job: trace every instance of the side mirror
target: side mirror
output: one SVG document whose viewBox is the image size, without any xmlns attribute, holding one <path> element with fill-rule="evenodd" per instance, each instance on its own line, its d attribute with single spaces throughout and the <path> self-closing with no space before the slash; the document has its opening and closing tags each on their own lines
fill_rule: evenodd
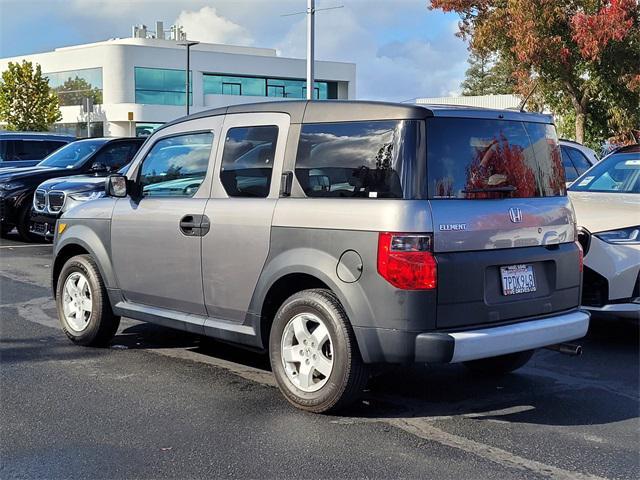
<svg viewBox="0 0 640 480">
<path fill-rule="evenodd" d="M 105 181 L 105 191 L 107 196 L 119 198 L 123 198 L 127 196 L 128 192 L 127 183 L 127 179 L 125 175 L 119 174 L 114 174 L 107 177 Z"/>
<path fill-rule="evenodd" d="M 90 171 L 95 172 L 103 172 L 111 170 L 107 167 L 107 166 L 100 162 L 95 162 L 90 166 Z"/>
</svg>

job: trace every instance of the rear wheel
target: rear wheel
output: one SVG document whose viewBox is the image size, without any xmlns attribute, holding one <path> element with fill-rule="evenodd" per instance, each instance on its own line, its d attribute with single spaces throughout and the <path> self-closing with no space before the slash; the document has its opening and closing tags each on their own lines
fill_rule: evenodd
<svg viewBox="0 0 640 480">
<path fill-rule="evenodd" d="M 271 329 L 269 347 L 271 366 L 281 391 L 290 403 L 301 409 L 317 413 L 340 409 L 355 401 L 361 393 L 368 379 L 368 371 L 361 359 L 350 323 L 339 301 L 330 291 L 322 289 L 303 290 L 293 295 L 286 300 L 277 312 Z"/>
<path fill-rule="evenodd" d="M 528 362 L 534 353 L 534 349 L 500 356 L 466 362 L 463 363 L 467 368 L 475 373 L 490 376 L 498 376 L 507 374 L 520 368 Z"/>
<path fill-rule="evenodd" d="M 111 309 L 105 287 L 96 264 L 89 255 L 78 255 L 68 260 L 63 267 L 59 275 L 56 291 L 56 303 L 59 320 L 66 335 L 74 343 L 87 346 L 106 346 L 116 333 L 121 318 L 114 315 Z"/>
</svg>

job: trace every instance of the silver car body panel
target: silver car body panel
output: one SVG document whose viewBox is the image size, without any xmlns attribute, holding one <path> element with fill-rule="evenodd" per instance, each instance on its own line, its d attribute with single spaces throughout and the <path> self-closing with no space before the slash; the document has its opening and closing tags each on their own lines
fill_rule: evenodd
<svg viewBox="0 0 640 480">
<path fill-rule="evenodd" d="M 575 241 L 574 214 L 568 197 L 549 197 L 532 199 L 466 200 L 432 200 L 433 221 L 435 230 L 434 239 L 434 251 L 439 252 L 480 250 L 550 245 Z M 519 209 L 521 216 L 519 223 L 513 222 L 509 215 L 512 208 Z M 447 229 L 447 225 L 462 225 L 457 229 Z"/>
</svg>

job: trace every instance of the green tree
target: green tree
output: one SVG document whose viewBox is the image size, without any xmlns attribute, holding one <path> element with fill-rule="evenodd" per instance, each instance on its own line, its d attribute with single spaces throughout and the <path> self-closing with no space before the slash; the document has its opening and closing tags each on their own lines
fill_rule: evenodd
<svg viewBox="0 0 640 480">
<path fill-rule="evenodd" d="M 496 59 L 495 55 L 488 53 L 471 51 L 468 61 L 470 65 L 465 74 L 465 79 L 461 85 L 463 89 L 462 95 L 475 95 L 506 94 L 515 93 L 516 85 L 515 79 L 513 76 L 513 70 L 506 61 L 500 58 Z"/>
<path fill-rule="evenodd" d="M 35 70 L 31 62 L 24 61 L 20 63 L 9 62 L 7 70 L 2 73 L 2 78 L 0 82 L 0 122 L 6 122 L 6 127 L 11 130 L 38 131 L 45 131 L 55 122 L 62 118 L 57 95 L 49 87 L 48 78 L 42 75 L 40 64 L 36 64 Z"/>
<path fill-rule="evenodd" d="M 68 77 L 63 84 L 52 89 L 58 94 L 60 105 L 83 105 L 83 99 L 89 97 L 93 98 L 93 104 L 102 104 L 102 93 L 101 89 L 94 87 L 86 80 L 78 76 L 74 78 Z"/>
<path fill-rule="evenodd" d="M 518 93 L 525 94 L 537 83 L 537 94 L 542 96 L 545 104 L 566 121 L 574 121 L 573 137 L 580 142 L 591 141 L 602 142 L 605 138 L 626 135 L 640 124 L 640 6 L 636 0 L 536 0 L 431 0 L 430 5 L 448 12 L 456 12 L 460 15 L 459 36 L 470 40 L 470 50 L 478 52 L 491 52 L 513 64 Z"/>
</svg>

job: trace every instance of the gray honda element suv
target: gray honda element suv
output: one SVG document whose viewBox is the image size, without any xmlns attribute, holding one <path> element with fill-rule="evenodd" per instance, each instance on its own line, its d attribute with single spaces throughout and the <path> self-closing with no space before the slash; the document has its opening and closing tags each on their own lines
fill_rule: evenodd
<svg viewBox="0 0 640 480">
<path fill-rule="evenodd" d="M 525 364 L 534 350 L 585 336 L 590 316 L 580 309 L 582 253 L 575 237 L 574 213 L 565 192 L 565 179 L 554 126 L 548 116 L 510 111 L 365 102 L 297 101 L 234 106 L 194 114 L 159 128 L 140 149 L 127 174 L 107 177 L 107 197 L 81 204 L 63 215 L 56 227 L 53 287 L 62 328 L 75 344 L 106 345 L 116 332 L 121 316 L 153 322 L 268 352 L 275 377 L 284 396 L 297 407 L 317 413 L 337 409 L 356 399 L 374 366 L 381 364 L 462 362 L 475 372 L 494 374 L 507 373 Z"/>
</svg>

